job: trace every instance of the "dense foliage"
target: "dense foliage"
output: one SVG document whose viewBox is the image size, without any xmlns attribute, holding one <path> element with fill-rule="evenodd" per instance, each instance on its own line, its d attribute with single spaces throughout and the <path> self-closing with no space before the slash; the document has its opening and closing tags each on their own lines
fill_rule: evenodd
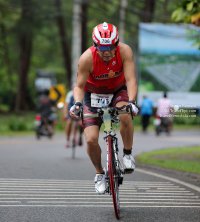
<svg viewBox="0 0 200 222">
<path fill-rule="evenodd" d="M 60 15 L 64 20 L 66 35 L 66 40 L 69 48 L 71 51 L 72 34 L 73 0 L 0 0 L 0 105 L 0 109 L 6 105 L 9 109 L 13 109 L 16 104 L 16 96 L 19 90 L 25 90 L 24 102 L 26 106 L 22 109 L 34 109 L 36 102 L 36 95 L 34 82 L 36 77 L 36 72 L 38 68 L 50 70 L 56 72 L 58 83 L 63 83 L 69 86 L 65 68 L 60 35 L 57 19 Z M 171 22 L 171 14 L 179 0 L 167 1 L 169 0 L 154 0 L 150 2 L 153 4 L 147 6 L 148 0 L 129 0 L 126 8 L 125 25 L 125 42 L 130 45 L 135 53 L 135 59 L 137 63 L 138 47 L 138 22 Z M 87 20 L 87 33 L 88 37 L 85 39 L 87 47 L 92 46 L 91 35 L 92 28 L 96 25 L 105 21 L 115 24 L 119 28 L 120 17 L 119 19 L 120 4 L 120 0 L 104 0 L 100 1 L 92 0 L 83 0 L 82 3 L 87 5 L 87 12 L 81 14 L 82 21 Z M 23 67 L 23 58 L 25 58 L 26 69 L 24 74 L 20 72 Z M 56 6 L 58 1 L 61 5 L 60 12 Z M 20 81 L 23 81 L 21 88 L 19 86 Z M 28 50 L 28 56 L 24 55 Z M 26 76 L 27 70 L 27 79 L 22 75 Z M 23 78 L 20 80 L 20 75 Z"/>
</svg>

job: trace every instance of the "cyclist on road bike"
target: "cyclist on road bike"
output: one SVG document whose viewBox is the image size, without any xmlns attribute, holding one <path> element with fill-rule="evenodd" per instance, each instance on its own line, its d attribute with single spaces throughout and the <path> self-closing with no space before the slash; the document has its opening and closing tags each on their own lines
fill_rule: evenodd
<svg viewBox="0 0 200 222">
<path fill-rule="evenodd" d="M 103 24 L 99 24 L 93 29 L 92 38 L 94 45 L 85 51 L 81 56 L 78 63 L 77 81 L 74 90 L 75 105 L 70 110 L 70 115 L 75 118 L 75 110 L 80 108 L 82 99 L 84 94 L 84 113 L 91 113 L 95 112 L 95 108 L 101 106 L 106 99 L 106 105 L 121 107 L 121 106 L 130 104 L 129 105 L 132 109 L 132 114 L 137 115 L 138 109 L 136 106 L 136 96 L 138 88 L 137 86 L 134 68 L 134 60 L 132 50 L 129 46 L 123 43 L 119 42 L 118 34 L 118 30 L 114 25 L 104 22 Z M 102 122 L 101 118 L 97 117 L 89 118 L 84 118 L 83 123 L 84 130 L 87 146 L 87 152 L 96 170 L 96 175 L 94 180 L 96 192 L 102 194 L 106 192 L 107 186 L 105 179 L 105 173 L 102 167 L 101 160 L 101 149 L 98 143 L 99 132 Z M 120 131 L 124 146 L 123 155 L 123 162 L 124 168 L 130 171 L 133 171 L 135 167 L 135 162 L 132 155 L 133 133 L 134 129 L 133 127 L 131 115 L 127 114 L 124 114 L 119 116 L 121 124 L 120 125 Z"/>
<path fill-rule="evenodd" d="M 72 87 L 71 87 L 72 89 L 67 93 L 65 102 L 63 112 L 63 119 L 66 120 L 66 137 L 67 143 L 66 141 L 65 147 L 70 147 L 71 145 L 70 139 L 72 123 L 73 121 L 71 117 L 69 112 L 70 108 L 74 105 L 74 101 L 73 90 L 76 84 L 77 83 L 73 83 Z M 82 138 L 83 128 L 81 118 L 78 122 L 80 135 L 79 138 L 78 145 L 81 146 L 82 146 Z"/>
</svg>

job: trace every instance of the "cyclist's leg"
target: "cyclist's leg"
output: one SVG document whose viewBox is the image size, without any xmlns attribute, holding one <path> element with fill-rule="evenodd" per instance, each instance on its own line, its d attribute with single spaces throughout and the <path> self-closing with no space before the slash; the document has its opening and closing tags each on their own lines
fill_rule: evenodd
<svg viewBox="0 0 200 222">
<path fill-rule="evenodd" d="M 124 145 L 124 149 L 129 150 L 133 149 L 132 148 L 133 141 L 133 137 L 134 127 L 133 127 L 131 115 L 127 114 L 123 114 L 119 116 L 120 120 L 120 134 L 121 134 Z M 121 89 L 123 90 L 120 90 L 115 94 L 113 99 L 112 106 L 115 106 L 120 107 L 124 105 L 125 105 L 129 104 L 127 103 L 129 99 L 128 97 L 127 90 L 125 89 Z"/>
<path fill-rule="evenodd" d="M 70 141 L 71 130 L 72 122 L 72 118 L 69 117 L 66 122 L 66 137 L 67 141 L 66 145 L 67 147 L 70 146 L 69 141 L 70 143 L 69 139 Z"/>
<path fill-rule="evenodd" d="M 126 171 L 132 173 L 135 167 L 135 162 L 133 156 L 130 154 L 132 153 L 133 137 L 134 129 L 131 116 L 130 114 L 123 114 L 119 116 L 120 120 L 120 131 L 122 138 L 124 146 L 124 151 L 123 164 Z M 115 96 L 112 105 L 115 106 L 120 107 L 128 104 L 128 95 L 126 90 L 120 90 Z"/>
<path fill-rule="evenodd" d="M 95 125 L 91 125 L 84 129 L 86 140 L 87 146 L 86 144 L 87 152 L 96 170 L 96 174 L 94 179 L 95 187 L 96 192 L 100 194 L 104 194 L 106 192 L 107 188 L 106 175 L 102 167 L 101 160 L 101 149 L 98 143 L 99 131 L 99 126 Z"/>
<path fill-rule="evenodd" d="M 133 127 L 131 115 L 127 114 L 122 114 L 119 116 L 120 120 L 120 134 L 121 134 L 124 146 L 124 149 L 129 150 L 133 149 L 132 148 L 133 143 L 133 139 L 134 127 Z M 122 105 L 127 105 L 127 102 L 124 102 L 122 101 L 118 103 L 115 105 L 118 107 L 124 106 Z"/>
<path fill-rule="evenodd" d="M 102 119 L 99 117 L 92 117 L 87 118 L 84 118 L 83 121 L 84 135 L 85 133 L 86 142 L 87 152 L 96 170 L 96 173 L 102 173 L 103 171 L 101 163 L 101 149 L 98 143 L 99 134 L 99 130 L 101 126 L 102 122 Z M 88 106 L 84 105 L 84 114 L 89 113 L 93 113 Z"/>
<path fill-rule="evenodd" d="M 84 130 L 86 141 L 86 146 L 87 152 L 96 170 L 96 173 L 99 174 L 103 173 L 104 172 L 102 167 L 101 160 L 101 149 L 98 143 L 99 133 L 99 127 L 97 125 L 93 125 L 88 127 Z"/>
</svg>

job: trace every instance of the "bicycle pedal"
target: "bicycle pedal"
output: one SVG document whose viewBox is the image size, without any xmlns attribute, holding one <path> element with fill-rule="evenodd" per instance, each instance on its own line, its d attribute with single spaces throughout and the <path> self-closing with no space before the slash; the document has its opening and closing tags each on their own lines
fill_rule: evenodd
<svg viewBox="0 0 200 222">
<path fill-rule="evenodd" d="M 135 171 L 134 170 L 134 169 L 124 169 L 124 173 L 126 174 L 130 174 Z"/>
<path fill-rule="evenodd" d="M 120 177 L 118 180 L 118 186 L 121 185 L 122 185 L 123 181 L 123 177 Z"/>
</svg>

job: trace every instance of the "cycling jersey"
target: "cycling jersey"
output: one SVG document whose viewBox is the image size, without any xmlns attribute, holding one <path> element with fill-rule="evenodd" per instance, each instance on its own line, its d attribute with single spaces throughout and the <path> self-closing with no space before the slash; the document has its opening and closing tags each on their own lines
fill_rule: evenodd
<svg viewBox="0 0 200 222">
<path fill-rule="evenodd" d="M 108 65 L 106 62 L 102 61 L 102 59 L 99 55 L 96 47 L 93 46 L 89 48 L 92 52 L 93 62 L 93 70 L 88 79 L 85 85 L 84 89 L 85 91 L 100 94 L 108 94 L 116 92 L 119 89 L 124 85 L 126 84 L 126 81 L 124 76 L 123 65 L 122 60 L 120 54 L 120 46 L 116 46 L 116 52 L 111 61 L 108 62 Z"/>
</svg>

